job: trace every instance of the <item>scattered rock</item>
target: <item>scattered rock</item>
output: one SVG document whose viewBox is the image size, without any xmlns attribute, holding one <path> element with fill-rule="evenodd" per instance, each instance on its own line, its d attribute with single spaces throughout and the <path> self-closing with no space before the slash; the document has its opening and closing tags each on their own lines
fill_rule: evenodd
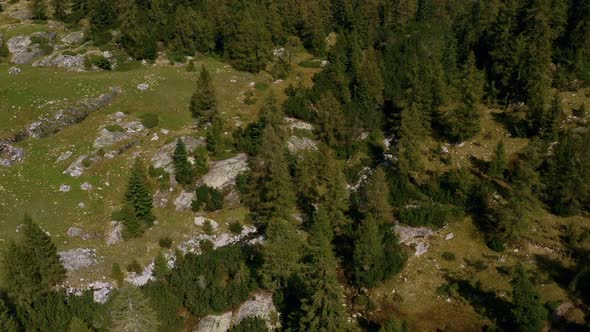
<svg viewBox="0 0 590 332">
<path fill-rule="evenodd" d="M 123 128 L 125 129 L 127 133 L 132 134 L 140 132 L 144 130 L 145 130 L 145 128 L 141 122 L 137 121 L 132 121 L 122 125 Z"/>
<path fill-rule="evenodd" d="M 302 137 L 292 136 L 288 139 L 287 143 L 287 147 L 290 152 L 295 152 L 305 150 L 317 150 L 317 142 L 312 140 L 308 138 Z"/>
<path fill-rule="evenodd" d="M 426 239 L 434 234 L 431 228 L 425 227 L 415 227 L 403 226 L 398 224 L 394 226 L 394 231 L 396 234 L 400 243 L 405 244 L 417 238 Z"/>
<path fill-rule="evenodd" d="M 89 289 L 93 290 L 93 298 L 94 302 L 102 304 L 106 303 L 108 299 L 110 294 L 115 287 L 113 284 L 106 282 L 95 282 L 90 284 L 89 285 Z"/>
<path fill-rule="evenodd" d="M 151 141 L 158 141 L 159 139 L 159 135 L 158 137 L 157 133 L 154 133 L 151 139 Z"/>
<path fill-rule="evenodd" d="M 90 240 L 99 237 L 99 234 L 85 231 L 85 230 L 79 227 L 69 227 L 66 233 L 69 237 L 78 237 L 82 239 L 83 240 Z"/>
<path fill-rule="evenodd" d="M 122 119 L 127 115 L 123 112 L 120 112 L 120 111 L 110 115 L 109 118 L 109 119 L 117 121 L 118 120 Z"/>
<path fill-rule="evenodd" d="M 34 58 L 44 55 L 45 51 L 39 48 L 39 44 L 33 44 L 30 36 L 16 36 L 11 38 L 7 41 L 7 45 L 11 56 L 11 62 L 15 64 L 26 64 L 31 63 Z"/>
<path fill-rule="evenodd" d="M 8 71 L 9 75 L 17 75 L 21 73 L 21 69 L 18 67 L 14 66 L 10 68 L 9 69 Z"/>
<path fill-rule="evenodd" d="M 145 91 L 149 89 L 149 84 L 145 83 L 144 83 L 137 85 L 137 89 L 141 91 Z"/>
<path fill-rule="evenodd" d="M 12 11 L 7 15 L 12 18 L 19 20 L 30 20 L 34 17 L 31 11 L 28 7 L 22 7 L 18 9 Z"/>
<path fill-rule="evenodd" d="M 250 317 L 257 317 L 266 321 L 268 329 L 273 329 L 278 326 L 273 326 L 273 316 L 276 316 L 277 311 L 274 305 L 272 293 L 268 292 L 260 291 L 254 294 L 254 298 L 243 303 L 240 307 L 234 319 L 234 324 L 239 324 L 244 319 Z"/>
<path fill-rule="evenodd" d="M 111 246 L 121 241 L 122 241 L 122 234 L 123 226 L 121 222 L 115 221 L 111 221 L 110 226 L 110 230 L 107 235 L 106 240 L 107 245 Z"/>
<path fill-rule="evenodd" d="M 454 234 L 452 233 L 450 233 L 446 235 L 445 240 L 447 240 L 447 241 L 452 239 L 454 238 Z"/>
<path fill-rule="evenodd" d="M 176 206 L 176 211 L 185 211 L 190 210 L 192 206 L 192 202 L 195 198 L 195 193 L 190 192 L 182 191 L 180 195 L 178 196 L 174 202 L 175 208 Z"/>
<path fill-rule="evenodd" d="M 429 247 L 429 244 L 425 242 L 419 242 L 416 244 L 415 251 L 415 256 L 420 256 L 424 254 L 428 251 Z"/>
<path fill-rule="evenodd" d="M 291 129 L 299 129 L 304 130 L 313 131 L 314 128 L 312 124 L 303 121 L 295 118 L 285 117 L 284 119 L 287 125 Z"/>
<path fill-rule="evenodd" d="M 138 274 L 134 273 L 130 273 L 130 274 L 125 280 L 133 285 L 138 286 L 142 286 L 146 284 L 151 280 L 153 280 L 153 270 L 154 264 L 153 262 L 146 266 L 143 272 Z"/>
<path fill-rule="evenodd" d="M 82 42 L 84 38 L 84 32 L 82 31 L 75 31 L 77 32 L 73 32 L 69 33 L 62 38 L 61 41 L 66 44 L 70 45 L 74 44 L 78 44 Z"/>
<path fill-rule="evenodd" d="M 80 71 L 84 70 L 85 66 L 85 57 L 82 55 L 65 55 L 57 53 L 54 53 L 37 61 L 32 64 L 35 67 L 54 67 L 63 68 L 76 69 Z"/>
<path fill-rule="evenodd" d="M 112 132 L 104 128 L 101 129 L 98 137 L 94 140 L 93 146 L 95 149 L 99 149 L 113 145 L 121 141 L 123 141 L 129 138 L 128 134 L 124 132 L 120 132 L 116 131 Z"/>
<path fill-rule="evenodd" d="M 201 216 L 197 216 L 194 220 L 195 225 L 202 227 L 203 227 L 208 220 L 211 225 L 213 230 L 214 230 L 218 229 L 219 225 L 218 223 L 211 219 L 206 218 Z"/>
<path fill-rule="evenodd" d="M 230 329 L 232 322 L 232 317 L 233 315 L 231 311 L 220 315 L 210 315 L 205 317 L 201 319 L 195 332 L 226 332 Z"/>
<path fill-rule="evenodd" d="M 82 190 L 87 191 L 92 190 L 93 186 L 90 183 L 86 182 L 82 184 L 81 187 Z"/>
<path fill-rule="evenodd" d="M 202 240 L 207 240 L 213 243 L 214 248 L 218 248 L 234 244 L 246 240 L 249 242 L 259 243 L 264 240 L 258 239 L 249 240 L 258 230 L 252 226 L 245 226 L 240 234 L 227 233 L 210 235 L 206 234 L 200 234 L 187 240 L 182 242 L 177 248 L 184 253 L 200 254 L 200 244 Z"/>
<path fill-rule="evenodd" d="M 235 181 L 238 175 L 248 169 L 248 162 L 247 164 L 248 156 L 242 153 L 232 158 L 211 163 L 210 170 L 200 181 L 200 183 L 204 184 L 217 189 L 224 189 L 235 184 Z"/>
<path fill-rule="evenodd" d="M 0 166 L 10 167 L 16 163 L 22 161 L 25 157 L 25 153 L 24 149 L 12 146 L 12 145 L 4 143 L 0 141 Z"/>
<path fill-rule="evenodd" d="M 167 135 L 171 132 L 168 130 L 163 128 L 159 131 L 164 135 Z"/>
<path fill-rule="evenodd" d="M 159 208 L 165 208 L 168 203 L 170 196 L 171 195 L 169 191 L 164 191 L 158 190 L 154 195 L 153 199 L 153 203 L 154 207 Z"/>
<path fill-rule="evenodd" d="M 76 178 L 80 177 L 83 173 L 85 169 L 83 165 L 83 161 L 89 156 L 86 155 L 82 155 L 72 163 L 70 165 L 63 173 L 71 176 Z"/>
<path fill-rule="evenodd" d="M 71 151 L 67 151 L 63 153 L 57 158 L 56 163 L 64 161 L 68 159 L 72 156 L 73 153 Z"/>
<path fill-rule="evenodd" d="M 85 268 L 89 267 L 98 263 L 96 256 L 96 250 L 87 248 L 79 248 L 66 251 L 62 251 L 58 253 L 60 260 L 67 271 L 70 272 L 76 271 Z"/>
<path fill-rule="evenodd" d="M 71 189 L 72 188 L 68 185 L 62 184 L 60 187 L 59 191 L 62 192 L 69 192 Z"/>
</svg>

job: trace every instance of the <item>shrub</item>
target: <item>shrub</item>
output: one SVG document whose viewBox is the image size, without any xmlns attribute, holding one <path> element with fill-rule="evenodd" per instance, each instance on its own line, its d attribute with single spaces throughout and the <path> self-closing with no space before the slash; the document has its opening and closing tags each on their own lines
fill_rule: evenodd
<svg viewBox="0 0 590 332">
<path fill-rule="evenodd" d="M 110 132 L 124 132 L 125 130 L 122 126 L 116 124 L 112 125 L 109 125 L 104 128 Z"/>
<path fill-rule="evenodd" d="M 159 123 L 159 118 L 157 114 L 149 113 L 148 113 L 141 115 L 142 124 L 147 128 L 150 129 L 155 128 Z"/>
<path fill-rule="evenodd" d="M 321 68 L 322 66 L 322 60 L 312 59 L 310 60 L 306 60 L 299 63 L 299 66 L 305 68 Z"/>
<path fill-rule="evenodd" d="M 90 68 L 95 65 L 97 68 L 110 71 L 112 67 L 110 61 L 101 55 L 87 55 L 86 59 L 85 60 L 85 67 Z"/>
<path fill-rule="evenodd" d="M 202 208 L 206 211 L 210 212 L 219 210 L 223 208 L 223 194 L 218 190 L 214 188 L 210 187 L 206 185 L 200 185 L 196 190 L 196 199 L 192 202 L 192 207 L 194 211 L 198 211 L 202 209 Z"/>
<path fill-rule="evenodd" d="M 264 332 L 269 331 L 264 320 L 258 317 L 248 317 L 243 319 L 240 323 L 229 330 L 228 332 Z"/>
<path fill-rule="evenodd" d="M 125 211 L 119 210 L 120 211 L 116 211 L 112 212 L 111 216 L 111 220 L 117 221 L 121 221 L 125 219 L 126 219 L 126 215 Z"/>
<path fill-rule="evenodd" d="M 264 82 L 256 82 L 254 87 L 256 90 L 263 91 L 267 90 L 269 88 L 269 84 L 268 84 Z"/>
<path fill-rule="evenodd" d="M 82 165 L 87 168 L 91 166 L 92 165 L 92 161 L 89 159 L 87 158 L 82 161 Z"/>
<path fill-rule="evenodd" d="M 242 224 L 238 221 L 233 221 L 235 222 L 230 223 L 229 228 L 230 231 L 235 234 L 239 234 L 242 232 L 243 228 Z"/>
<path fill-rule="evenodd" d="M 203 225 L 203 230 L 206 234 L 211 235 L 213 234 L 213 227 L 210 221 L 211 220 L 205 220 L 205 221 Z"/>
<path fill-rule="evenodd" d="M 130 263 L 128 264 L 126 268 L 128 272 L 141 273 L 143 269 L 139 262 L 135 259 Z"/>
<path fill-rule="evenodd" d="M 442 255 L 442 258 L 447 261 L 453 261 L 457 258 L 456 257 L 454 253 L 445 251 Z"/>
<path fill-rule="evenodd" d="M 444 226 L 452 216 L 456 216 L 462 212 L 457 208 L 440 205 L 426 205 L 424 206 L 402 208 L 399 212 L 400 221 L 411 226 L 430 226 L 438 229 Z"/>
<path fill-rule="evenodd" d="M 159 239 L 158 243 L 161 248 L 167 248 L 167 249 L 171 248 L 173 241 L 170 237 L 164 237 Z"/>
<path fill-rule="evenodd" d="M 77 53 L 73 51 L 69 50 L 64 50 L 62 53 L 62 55 L 69 56 L 73 56 L 77 55 Z"/>
<path fill-rule="evenodd" d="M 199 246 L 202 252 L 204 253 L 211 252 L 213 249 L 214 251 L 214 246 L 213 242 L 207 239 L 204 239 L 199 242 Z"/>
</svg>

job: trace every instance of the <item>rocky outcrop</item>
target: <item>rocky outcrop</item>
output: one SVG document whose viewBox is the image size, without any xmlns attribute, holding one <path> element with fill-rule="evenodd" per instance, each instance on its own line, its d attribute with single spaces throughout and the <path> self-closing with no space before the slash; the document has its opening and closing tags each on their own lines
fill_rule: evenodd
<svg viewBox="0 0 590 332">
<path fill-rule="evenodd" d="M 154 279 L 153 274 L 154 263 L 153 262 L 149 264 L 145 268 L 141 273 L 130 273 L 130 274 L 125 280 L 131 284 L 135 286 L 142 286 L 146 284 L 150 281 Z"/>
<path fill-rule="evenodd" d="M 63 174 L 66 174 L 76 178 L 80 177 L 83 173 L 85 169 L 83 162 L 89 157 L 86 155 L 82 155 L 69 165 L 67 169 L 63 171 Z"/>
<path fill-rule="evenodd" d="M 210 164 L 210 170 L 200 181 L 200 183 L 220 190 L 225 189 L 235 184 L 235 181 L 239 174 L 247 170 L 248 170 L 248 158 L 246 154 L 241 153 L 234 157 L 229 159 L 214 162 Z"/>
<path fill-rule="evenodd" d="M 313 125 L 298 119 L 286 117 L 284 119 L 288 127 L 293 130 L 296 129 L 312 131 L 314 129 Z"/>
<path fill-rule="evenodd" d="M 95 249 L 82 248 L 79 248 L 66 251 L 62 251 L 58 253 L 60 261 L 61 261 L 65 269 L 69 272 L 75 271 L 92 266 L 98 263 Z"/>
<path fill-rule="evenodd" d="M 174 202 L 175 208 L 176 206 L 176 211 L 186 211 L 191 209 L 192 203 L 192 202 L 195 198 L 195 193 L 190 192 L 182 191 L 180 195 L 178 196 Z"/>
<path fill-rule="evenodd" d="M 159 190 L 154 194 L 153 199 L 153 206 L 157 208 L 164 208 L 167 206 L 168 202 L 170 199 L 171 193 L 168 191 L 166 191 Z"/>
<path fill-rule="evenodd" d="M 15 66 L 10 68 L 9 69 L 8 71 L 9 75 L 18 75 L 23 71 L 18 67 Z"/>
<path fill-rule="evenodd" d="M 172 156 L 177 142 L 172 142 L 159 148 L 152 158 L 151 160 L 154 168 L 162 168 L 170 174 L 174 174 L 174 168 L 172 162 Z M 205 146 L 206 143 L 204 138 L 201 137 L 197 138 L 187 136 L 185 137 L 181 137 L 181 139 L 185 145 L 188 152 L 191 153 L 195 151 L 198 147 Z"/>
<path fill-rule="evenodd" d="M 56 53 L 54 53 L 37 61 L 32 64 L 35 67 L 52 67 L 65 68 L 79 70 L 79 71 L 84 70 L 85 64 L 85 57 L 82 55 L 67 55 Z"/>
<path fill-rule="evenodd" d="M 230 245 L 250 239 L 257 231 L 256 227 L 250 226 L 245 226 L 240 234 L 227 233 L 210 235 L 206 234 L 200 234 L 182 242 L 178 247 L 178 249 L 185 253 L 201 254 L 200 245 L 203 240 L 211 241 L 209 242 L 213 243 L 214 248 L 218 248 Z"/>
<path fill-rule="evenodd" d="M 25 157 L 25 153 L 24 149 L 13 146 L 7 143 L 0 142 L 0 166 L 9 167 L 18 162 L 22 161 Z"/>
<path fill-rule="evenodd" d="M 205 317 L 201 319 L 195 332 L 225 332 L 229 330 L 232 324 L 232 320 L 233 312 L 227 312 L 220 315 L 210 315 Z"/>
<path fill-rule="evenodd" d="M 111 221 L 110 226 L 110 228 L 107 235 L 106 240 L 107 245 L 109 246 L 113 245 L 122 241 L 122 236 L 123 226 L 121 222 L 115 221 Z"/>
<path fill-rule="evenodd" d="M 65 233 L 70 237 L 78 237 L 82 239 L 83 240 L 89 240 L 94 239 L 100 236 L 101 235 L 93 232 L 88 232 L 83 229 L 82 228 L 73 226 L 73 227 L 68 228 L 67 232 Z"/>
<path fill-rule="evenodd" d="M 426 253 L 429 249 L 429 245 L 426 241 L 429 237 L 435 234 L 430 228 L 426 227 L 415 227 L 403 226 L 398 224 L 394 226 L 394 231 L 396 234 L 400 243 L 410 247 L 414 247 L 415 252 L 415 256 L 420 256 Z"/>
<path fill-rule="evenodd" d="M 84 39 L 84 32 L 82 31 L 75 31 L 77 32 L 73 32 L 69 33 L 62 38 L 61 41 L 66 44 L 70 45 L 77 44 L 81 43 Z"/>
<path fill-rule="evenodd" d="M 18 64 L 28 64 L 32 62 L 34 58 L 44 55 L 46 52 L 42 49 L 41 49 L 39 44 L 33 43 L 30 36 L 16 36 L 11 38 L 7 42 L 8 49 L 11 55 L 10 59 L 11 63 Z"/>
<path fill-rule="evenodd" d="M 31 11 L 28 7 L 24 7 L 12 11 L 8 14 L 9 16 L 10 17 L 19 20 L 30 20 L 34 17 Z"/>
</svg>

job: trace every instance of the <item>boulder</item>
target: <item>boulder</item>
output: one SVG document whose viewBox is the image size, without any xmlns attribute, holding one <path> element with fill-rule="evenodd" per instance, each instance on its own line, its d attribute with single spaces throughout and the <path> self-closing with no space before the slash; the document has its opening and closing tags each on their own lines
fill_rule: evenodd
<svg viewBox="0 0 590 332">
<path fill-rule="evenodd" d="M 83 248 L 78 248 L 65 251 L 62 251 L 58 253 L 59 258 L 63 265 L 65 269 L 69 272 L 75 271 L 92 266 L 98 263 L 95 249 Z"/>
<path fill-rule="evenodd" d="M 93 189 L 93 187 L 90 183 L 86 182 L 85 182 L 81 185 L 81 189 L 85 191 L 88 191 Z"/>
<path fill-rule="evenodd" d="M 69 45 L 81 43 L 84 39 L 84 32 L 82 31 L 75 31 L 77 32 L 73 32 L 66 34 L 61 40 L 62 42 Z"/>
<path fill-rule="evenodd" d="M 19 20 L 29 20 L 33 19 L 33 15 L 31 11 L 28 7 L 23 7 L 12 11 L 8 14 L 9 16 L 10 17 Z"/>
<path fill-rule="evenodd" d="M 296 129 L 312 131 L 314 128 L 312 124 L 303 121 L 295 118 L 285 117 L 284 119 L 288 127 L 292 129 Z"/>
<path fill-rule="evenodd" d="M 232 317 L 233 315 L 231 311 L 220 315 L 210 315 L 205 317 L 201 319 L 195 332 L 226 332 L 230 329 L 232 322 Z"/>
<path fill-rule="evenodd" d="M 125 140 L 131 137 L 125 132 L 112 132 L 104 128 L 102 128 L 99 133 L 99 136 L 95 140 L 92 146 L 96 149 L 104 148 Z"/>
<path fill-rule="evenodd" d="M 60 192 L 69 192 L 71 189 L 72 188 L 68 185 L 62 184 L 59 189 Z"/>
<path fill-rule="evenodd" d="M 10 68 L 9 69 L 8 71 L 9 75 L 17 75 L 21 73 L 23 71 L 18 67 L 14 66 Z"/>
<path fill-rule="evenodd" d="M 49 67 L 68 68 L 73 69 L 84 70 L 85 66 L 85 57 L 82 55 L 65 55 L 57 53 L 54 53 L 37 61 L 32 64 L 35 67 Z"/>
<path fill-rule="evenodd" d="M 110 225 L 110 229 L 107 235 L 106 240 L 107 245 L 110 246 L 122 241 L 122 234 L 123 226 L 121 222 L 115 221 L 111 221 Z"/>
<path fill-rule="evenodd" d="M 76 178 L 80 177 L 83 173 L 85 169 L 83 165 L 83 161 L 89 156 L 86 155 L 82 155 L 77 159 L 69 165 L 67 169 L 63 171 L 63 174 L 66 174 Z"/>
<path fill-rule="evenodd" d="M 141 91 L 145 91 L 149 89 L 150 85 L 146 83 L 142 83 L 137 86 L 137 89 Z"/>
<path fill-rule="evenodd" d="M 176 140 L 159 148 L 153 156 L 151 160 L 153 168 L 162 168 L 170 174 L 174 174 L 174 168 L 172 162 L 172 158 L 174 150 L 176 145 Z M 205 146 L 206 143 L 204 138 L 195 138 L 188 136 L 184 136 L 186 137 L 181 137 L 181 139 L 185 145 L 188 153 L 193 153 L 198 147 Z"/>
<path fill-rule="evenodd" d="M 130 275 L 125 278 L 126 281 L 133 285 L 138 287 L 142 286 L 146 284 L 150 281 L 154 279 L 153 274 L 154 263 L 153 262 L 149 264 L 148 264 L 141 273 L 130 273 Z"/>
<path fill-rule="evenodd" d="M 78 237 L 82 239 L 83 240 L 88 240 L 93 239 L 98 237 L 99 235 L 95 233 L 85 231 L 85 230 L 79 227 L 69 227 L 66 233 L 69 237 Z"/>
<path fill-rule="evenodd" d="M 429 244 L 425 242 L 417 242 L 415 248 L 415 256 L 420 256 L 424 254 L 428 251 L 429 248 Z"/>
<path fill-rule="evenodd" d="M 15 64 L 26 64 L 31 63 L 34 58 L 41 56 L 45 54 L 44 50 L 40 49 L 38 44 L 33 44 L 30 36 L 16 36 L 9 39 L 7 43 L 8 48 L 11 55 L 11 62 Z"/>
<path fill-rule="evenodd" d="M 268 329 L 272 329 L 276 323 L 273 316 L 276 316 L 277 311 L 274 305 L 272 292 L 259 291 L 254 294 L 252 299 L 245 302 L 240 306 L 237 313 L 234 318 L 234 324 L 239 324 L 244 319 L 250 317 L 257 317 L 266 321 Z"/>
<path fill-rule="evenodd" d="M 25 153 L 24 149 L 12 146 L 12 145 L 0 142 L 0 166 L 10 167 L 16 163 L 22 161 L 25 157 Z"/>
<path fill-rule="evenodd" d="M 153 203 L 154 207 L 159 208 L 165 208 L 170 198 L 171 193 L 168 191 L 164 191 L 158 190 L 154 195 L 153 199 Z"/>
<path fill-rule="evenodd" d="M 218 223 L 211 219 L 206 218 L 201 216 L 197 216 L 194 220 L 195 225 L 202 227 L 204 226 L 207 221 L 211 224 L 213 230 L 214 230 L 218 229 L 219 225 Z"/>
<path fill-rule="evenodd" d="M 176 206 L 176 211 L 185 211 L 190 210 L 192 206 L 192 202 L 195 198 L 195 193 L 183 191 L 179 195 L 174 202 L 175 208 Z"/>
<path fill-rule="evenodd" d="M 68 159 L 72 156 L 73 153 L 71 151 L 67 151 L 63 153 L 57 158 L 56 163 L 64 161 Z"/>
<path fill-rule="evenodd" d="M 214 162 L 210 164 L 210 171 L 200 180 L 200 184 L 204 184 L 217 189 L 225 189 L 235 184 L 235 181 L 239 174 L 247 170 L 248 170 L 248 158 L 246 154 L 241 153 L 234 157 L 229 159 Z"/>
<path fill-rule="evenodd" d="M 417 227 L 403 226 L 398 224 L 394 226 L 394 231 L 396 234 L 400 243 L 404 244 L 408 243 L 417 238 L 425 239 L 433 235 L 434 233 L 431 228 L 425 227 Z"/>
</svg>

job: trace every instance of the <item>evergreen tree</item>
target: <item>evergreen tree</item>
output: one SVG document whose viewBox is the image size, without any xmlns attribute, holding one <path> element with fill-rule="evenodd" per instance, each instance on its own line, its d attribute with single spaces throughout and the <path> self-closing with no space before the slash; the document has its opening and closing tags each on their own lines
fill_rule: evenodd
<svg viewBox="0 0 590 332">
<path fill-rule="evenodd" d="M 219 155 L 224 149 L 224 128 L 223 130 L 224 124 L 223 120 L 220 116 L 216 116 L 212 119 L 211 126 L 207 132 L 206 137 L 206 147 L 208 151 L 214 155 Z"/>
<path fill-rule="evenodd" d="M 125 196 L 126 203 L 132 208 L 136 217 L 140 220 L 144 222 L 146 226 L 150 227 L 153 223 L 155 219 L 152 213 L 152 196 L 149 189 L 144 171 L 143 164 L 137 159 L 133 167 L 128 183 L 127 190 Z"/>
<path fill-rule="evenodd" d="M 153 275 L 158 279 L 163 280 L 168 273 L 168 263 L 165 257 L 161 251 L 156 257 L 154 261 Z"/>
<path fill-rule="evenodd" d="M 155 59 L 157 55 L 156 48 L 156 40 L 152 37 L 151 26 L 148 15 L 145 11 L 140 10 L 135 1 L 123 1 L 120 9 L 121 13 L 119 20 L 120 24 L 121 35 L 120 39 L 121 43 L 132 57 L 139 60 L 144 59 Z"/>
<path fill-rule="evenodd" d="M 495 150 L 494 155 L 491 161 L 489 171 L 488 170 L 489 175 L 498 178 L 502 179 L 504 177 L 504 173 L 507 167 L 507 162 L 506 158 L 504 144 L 501 140 L 497 145 Z"/>
<path fill-rule="evenodd" d="M 385 227 L 391 228 L 384 232 L 383 241 L 383 255 L 384 259 L 383 266 L 384 279 L 388 278 L 401 272 L 403 268 L 407 261 L 407 256 L 404 252 L 395 233 L 389 224 L 386 224 Z"/>
<path fill-rule="evenodd" d="M 89 5 L 89 0 L 71 0 L 70 4 L 70 8 L 71 10 L 69 15 L 69 19 L 74 22 L 77 22 L 88 15 L 90 10 Z"/>
<path fill-rule="evenodd" d="M 224 48 L 226 55 L 235 68 L 245 71 L 255 73 L 265 68 L 266 64 L 271 58 L 272 41 L 270 32 L 266 28 L 264 22 L 262 22 L 263 16 L 255 14 L 256 6 L 252 5 L 252 8 L 248 8 L 239 13 L 234 19 L 237 19 L 237 25 L 234 31 L 226 32 Z"/>
<path fill-rule="evenodd" d="M 423 167 L 422 155 L 420 149 L 420 141 L 421 137 L 418 129 L 415 129 L 421 127 L 420 121 L 421 116 L 415 105 L 409 108 L 402 111 L 401 116 L 401 124 L 399 133 L 400 137 L 400 140 L 398 144 L 398 167 L 403 173 L 418 171 Z"/>
<path fill-rule="evenodd" d="M 119 264 L 115 262 L 115 263 L 112 264 L 111 273 L 111 278 L 113 278 L 116 282 L 119 287 L 121 287 L 123 284 L 124 278 L 124 274 Z"/>
<path fill-rule="evenodd" d="M 553 98 L 548 112 L 546 116 L 540 126 L 540 136 L 547 140 L 553 140 L 558 137 L 558 133 L 559 125 L 563 118 L 564 110 L 563 112 L 562 102 L 558 94 L 556 93 Z"/>
<path fill-rule="evenodd" d="M 66 18 L 66 14 L 68 5 L 68 1 L 66 0 L 52 0 L 52 4 L 54 12 L 54 18 L 58 20 L 62 21 Z"/>
<path fill-rule="evenodd" d="M 36 260 L 29 252 L 22 247 L 18 245 L 12 240 L 3 248 L 2 255 L 2 270 L 1 268 L 3 286 L 4 286 L 9 296 L 14 300 L 16 304 L 30 310 L 32 302 L 36 299 L 44 292 L 41 275 L 38 269 Z"/>
<path fill-rule="evenodd" d="M 321 207 L 316 214 L 314 219 L 314 223 L 311 230 L 312 244 L 312 260 L 310 268 L 310 272 L 307 278 L 307 285 L 312 290 L 312 294 L 308 298 L 303 300 L 302 308 L 303 316 L 300 321 L 300 331 L 344 331 L 347 327 L 347 321 L 345 313 L 342 306 L 343 300 L 341 288 L 337 276 L 337 263 L 333 253 L 331 242 L 332 232 L 327 212 Z"/>
<path fill-rule="evenodd" d="M 207 121 L 211 121 L 217 113 L 217 103 L 212 78 L 205 66 L 203 65 L 201 69 L 197 83 L 197 88 L 191 99 L 190 106 L 190 110 L 194 118 L 198 119 L 202 118 Z"/>
<path fill-rule="evenodd" d="M 353 259 L 355 274 L 355 278 L 358 285 L 368 287 L 372 287 L 383 278 L 383 264 L 384 256 L 382 245 L 382 237 L 379 232 L 379 227 L 377 222 L 370 214 L 362 221 L 357 233 L 357 238 L 354 244 L 354 250 Z"/>
<path fill-rule="evenodd" d="M 547 318 L 547 311 L 540 302 L 538 293 L 530 281 L 526 272 L 520 263 L 516 268 L 515 274 L 512 280 L 512 300 L 513 304 L 512 311 L 514 327 L 517 331 L 528 332 L 537 332 L 542 330 L 544 323 Z"/>
<path fill-rule="evenodd" d="M 150 304 L 141 291 L 137 288 L 129 286 L 124 286 L 115 296 L 112 302 L 110 314 L 112 321 L 112 326 L 110 330 L 120 332 L 135 332 L 140 331 L 144 332 L 157 331 L 159 323 L 156 318 L 157 317 Z"/>
<path fill-rule="evenodd" d="M 4 299 L 0 299 L 0 330 L 7 332 L 16 332 L 20 330 L 17 319 L 11 311 Z"/>
<path fill-rule="evenodd" d="M 81 319 L 77 317 L 74 317 L 70 322 L 68 332 L 92 332 L 92 331 L 86 323 Z"/>
<path fill-rule="evenodd" d="M 57 253 L 57 249 L 50 236 L 45 233 L 30 217 L 26 216 L 24 221 L 23 232 L 23 247 L 30 255 L 34 261 L 34 266 L 37 267 L 41 277 L 41 285 L 45 291 L 49 291 L 53 287 L 64 281 L 66 277 L 66 271 L 61 262 Z"/>
<path fill-rule="evenodd" d="M 364 186 L 362 192 L 362 205 L 361 210 L 366 215 L 371 215 L 380 222 L 391 221 L 392 217 L 392 211 L 389 202 L 389 198 L 390 194 L 388 184 L 385 173 L 382 167 L 377 167 L 368 182 Z"/>
<path fill-rule="evenodd" d="M 143 234 L 144 228 L 142 225 L 142 223 L 137 216 L 135 211 L 131 205 L 127 201 L 122 210 L 122 214 L 125 216 L 122 222 L 124 227 L 123 232 L 123 238 L 127 239 L 140 237 Z"/>
<path fill-rule="evenodd" d="M 45 1 L 46 0 L 31 0 L 29 3 L 29 8 L 33 16 L 33 19 L 38 20 L 46 20 L 47 18 L 47 5 Z"/>
<path fill-rule="evenodd" d="M 341 143 L 346 136 L 344 114 L 336 97 L 330 92 L 328 92 L 320 97 L 316 106 L 317 112 L 317 120 L 319 124 L 318 133 L 324 142 L 330 146 L 334 147 Z"/>
<path fill-rule="evenodd" d="M 113 0 L 94 0 L 88 3 L 91 4 L 90 8 L 90 19 L 89 21 L 90 25 L 88 34 L 96 45 L 100 45 L 109 42 L 112 38 L 110 30 L 115 26 L 117 17 Z"/>
<path fill-rule="evenodd" d="M 179 138 L 176 143 L 175 150 L 173 156 L 173 161 L 175 173 L 176 180 L 178 183 L 187 185 L 193 183 L 194 173 L 191 165 L 188 161 L 188 157 L 186 147 L 183 141 Z"/>
<path fill-rule="evenodd" d="M 208 159 L 206 150 L 202 148 L 197 148 L 195 151 L 194 156 L 195 162 L 194 169 L 195 177 L 199 177 L 206 174 L 208 172 L 208 168 L 207 161 Z"/>
</svg>

